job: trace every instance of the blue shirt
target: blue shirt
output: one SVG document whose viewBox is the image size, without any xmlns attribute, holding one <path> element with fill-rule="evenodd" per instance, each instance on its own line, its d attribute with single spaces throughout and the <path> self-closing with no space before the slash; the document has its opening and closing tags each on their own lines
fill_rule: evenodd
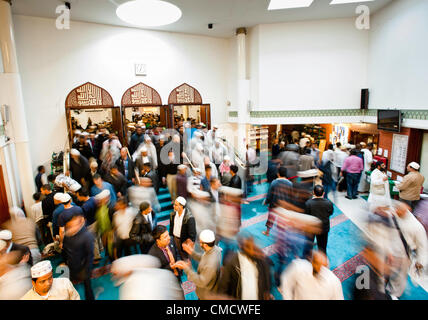
<svg viewBox="0 0 428 320">
<path fill-rule="evenodd" d="M 96 202 L 94 197 L 90 197 L 87 201 L 83 203 L 81 207 L 86 220 L 86 225 L 88 226 L 94 223 L 96 219 L 95 220 L 95 215 L 97 207 Z"/>
<path fill-rule="evenodd" d="M 58 235 L 59 233 L 58 219 L 59 215 L 63 212 L 64 208 L 64 206 L 63 204 L 59 204 L 55 209 L 53 212 L 52 223 L 52 229 L 54 236 Z"/>
<path fill-rule="evenodd" d="M 106 189 L 110 191 L 110 202 L 113 206 L 116 202 L 117 198 L 116 193 L 113 187 L 110 183 L 104 181 L 102 189 L 98 188 L 96 185 L 92 186 L 91 191 L 91 196 L 95 196 L 104 190 L 106 190 Z"/>
</svg>

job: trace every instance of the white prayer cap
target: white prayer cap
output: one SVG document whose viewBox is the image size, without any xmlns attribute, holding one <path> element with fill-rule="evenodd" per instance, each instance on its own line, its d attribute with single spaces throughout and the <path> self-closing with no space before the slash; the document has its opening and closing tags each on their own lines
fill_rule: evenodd
<svg viewBox="0 0 428 320">
<path fill-rule="evenodd" d="M 54 196 L 54 200 L 56 200 L 62 202 L 63 202 L 64 196 L 63 198 L 64 194 L 65 193 L 57 192 Z"/>
<path fill-rule="evenodd" d="M 139 126 L 143 129 L 147 128 L 146 127 L 144 123 L 143 123 Z"/>
<path fill-rule="evenodd" d="M 200 241 L 204 242 L 205 243 L 211 243 L 215 241 L 215 235 L 213 231 L 208 229 L 206 229 L 201 232 L 199 236 Z"/>
<path fill-rule="evenodd" d="M 165 141 L 166 139 L 165 135 L 160 135 L 159 138 L 160 140 Z"/>
<path fill-rule="evenodd" d="M 202 173 L 200 168 L 196 167 L 192 170 L 195 172 Z"/>
<path fill-rule="evenodd" d="M 241 189 L 229 187 L 227 186 L 221 186 L 218 190 L 219 193 L 225 193 L 234 196 L 240 196 L 244 193 L 243 192 Z"/>
<path fill-rule="evenodd" d="M 187 166 L 183 164 L 179 164 L 181 165 L 178 165 L 177 169 L 180 170 L 187 169 Z"/>
<path fill-rule="evenodd" d="M 4 240 L 0 240 L 0 251 L 4 249 L 5 248 L 7 244 Z"/>
<path fill-rule="evenodd" d="M 49 260 L 45 260 L 40 262 L 39 262 L 31 267 L 31 277 L 34 278 L 38 278 L 46 275 L 52 272 L 52 266 L 50 261 Z"/>
<path fill-rule="evenodd" d="M 151 137 L 149 135 L 145 135 L 145 141 L 147 141 L 151 140 Z"/>
<path fill-rule="evenodd" d="M 180 196 L 176 198 L 176 201 L 182 205 L 183 207 L 185 206 L 187 201 L 186 200 L 184 197 Z"/>
<path fill-rule="evenodd" d="M 216 124 L 214 124 L 213 127 L 214 128 L 218 129 L 218 125 Z"/>
<path fill-rule="evenodd" d="M 226 157 L 225 155 L 223 159 L 226 161 L 230 161 L 230 156 L 226 155 Z"/>
<path fill-rule="evenodd" d="M 416 170 L 419 170 L 420 166 L 419 164 L 415 162 L 411 162 L 409 165 L 410 167 Z"/>
<path fill-rule="evenodd" d="M 110 196 L 110 191 L 108 189 L 104 189 L 104 190 L 100 192 L 100 193 L 95 196 L 95 198 L 98 202 L 99 201 Z"/>
<path fill-rule="evenodd" d="M 148 151 L 146 147 L 144 146 L 143 146 L 140 151 L 141 152 L 147 152 Z"/>
<path fill-rule="evenodd" d="M 81 134 L 84 136 L 89 136 L 89 133 L 85 131 Z"/>
<path fill-rule="evenodd" d="M 70 201 L 71 200 L 71 196 L 67 193 L 64 193 L 62 197 L 62 201 L 60 202 L 65 203 L 66 203 Z"/>
<path fill-rule="evenodd" d="M 75 156 L 79 156 L 80 154 L 80 152 L 76 149 L 72 148 L 74 149 L 71 149 L 70 154 Z"/>
<path fill-rule="evenodd" d="M 81 133 L 81 131 L 79 130 L 75 130 L 74 133 L 76 135 L 80 135 Z"/>
<path fill-rule="evenodd" d="M 5 229 L 5 230 L 0 231 L 0 240 L 7 241 L 11 240 L 12 238 L 12 232 L 8 230 Z"/>
<path fill-rule="evenodd" d="M 366 146 L 366 143 L 364 142 L 360 142 L 361 147 L 362 146 Z"/>
</svg>

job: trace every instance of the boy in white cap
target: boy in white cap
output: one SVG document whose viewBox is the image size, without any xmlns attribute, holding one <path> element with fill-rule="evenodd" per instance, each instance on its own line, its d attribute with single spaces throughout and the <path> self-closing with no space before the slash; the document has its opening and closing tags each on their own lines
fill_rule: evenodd
<svg viewBox="0 0 428 320">
<path fill-rule="evenodd" d="M 407 203 L 411 207 L 412 211 L 413 211 L 417 203 L 420 199 L 420 195 L 423 184 L 425 180 L 424 176 L 419 172 L 420 166 L 417 162 L 410 162 L 407 167 L 408 174 L 404 176 L 403 181 L 395 184 L 396 188 L 400 191 L 399 196 L 400 200 Z"/>
<path fill-rule="evenodd" d="M 206 229 L 201 232 L 199 236 L 200 245 L 204 252 L 203 255 L 194 251 L 194 243 L 183 244 L 183 250 L 187 252 L 193 259 L 199 262 L 197 271 L 195 272 L 192 268 L 191 262 L 177 261 L 173 266 L 182 269 L 183 269 L 187 276 L 188 280 L 194 282 L 196 286 L 196 293 L 200 300 L 212 299 L 210 297 L 210 293 L 215 293 L 217 288 L 221 265 L 221 249 L 215 245 L 215 235 L 212 230 Z"/>
<path fill-rule="evenodd" d="M 45 260 L 34 265 L 31 269 L 31 275 L 33 287 L 20 300 L 80 300 L 80 296 L 68 278 L 62 277 L 53 279 L 53 274 L 51 262 L 47 260 Z"/>
</svg>

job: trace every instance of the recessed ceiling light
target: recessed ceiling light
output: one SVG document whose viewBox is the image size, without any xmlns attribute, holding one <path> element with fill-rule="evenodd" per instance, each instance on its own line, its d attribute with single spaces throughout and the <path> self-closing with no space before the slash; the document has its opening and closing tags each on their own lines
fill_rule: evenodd
<svg viewBox="0 0 428 320">
<path fill-rule="evenodd" d="M 341 4 L 356 3 L 363 2 L 367 2 L 376 1 L 374 0 L 332 0 L 330 4 L 330 5 Z"/>
<path fill-rule="evenodd" d="M 277 10 L 284 9 L 297 8 L 308 7 L 312 4 L 313 0 L 271 0 L 269 5 L 268 10 Z"/>
<path fill-rule="evenodd" d="M 178 7 L 168 2 L 157 0 L 135 0 L 133 1 L 129 1 L 122 4 L 117 8 L 116 13 L 119 18 L 125 22 L 136 26 L 145 27 L 153 27 L 167 25 L 175 22 L 180 19 L 182 12 Z"/>
</svg>

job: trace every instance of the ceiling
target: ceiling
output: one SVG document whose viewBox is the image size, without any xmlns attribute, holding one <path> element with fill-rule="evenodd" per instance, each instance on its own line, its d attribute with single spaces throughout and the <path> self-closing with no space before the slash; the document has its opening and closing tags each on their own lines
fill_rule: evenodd
<svg viewBox="0 0 428 320">
<path fill-rule="evenodd" d="M 360 3 L 333 5 L 329 6 L 330 0 L 315 0 L 309 8 L 288 9 L 271 11 L 267 10 L 270 0 L 166 0 L 176 5 L 182 10 L 182 17 L 175 23 L 162 27 L 146 28 L 148 29 L 227 38 L 234 36 L 237 27 L 250 27 L 261 24 L 298 21 L 356 17 L 355 10 Z M 115 13 L 117 6 L 128 0 L 68 0 L 71 4 L 71 20 L 98 23 L 112 25 L 133 27 L 118 18 Z M 12 0 L 12 14 L 52 18 L 56 18 L 59 14 L 55 13 L 56 7 L 65 3 L 59 0 Z M 372 14 L 384 7 L 393 0 L 377 0 L 361 3 L 368 6 Z M 213 29 L 208 29 L 208 23 L 213 23 Z"/>
</svg>

